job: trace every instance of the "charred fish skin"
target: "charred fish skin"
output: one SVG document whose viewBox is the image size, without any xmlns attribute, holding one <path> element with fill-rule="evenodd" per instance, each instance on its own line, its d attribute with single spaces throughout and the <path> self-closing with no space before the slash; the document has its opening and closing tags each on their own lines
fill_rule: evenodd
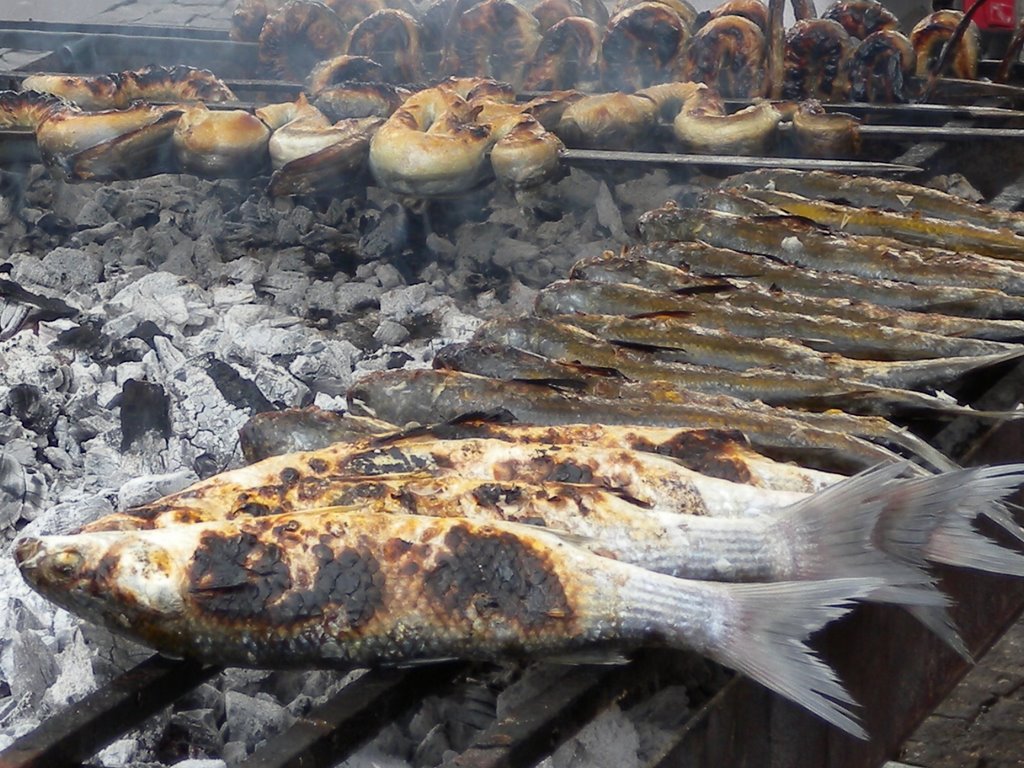
<svg viewBox="0 0 1024 768">
<path fill-rule="evenodd" d="M 382 435 L 396 430 L 395 425 L 373 419 L 329 411 L 313 406 L 254 414 L 239 431 L 239 444 L 246 462 L 251 464 L 271 456 L 301 451 L 315 450 L 337 442 L 358 440 L 373 435 Z"/>
<path fill-rule="evenodd" d="M 31 587 L 62 606 L 167 653 L 250 667 L 349 667 L 457 657 L 483 659 L 567 654 L 579 649 L 636 647 L 650 644 L 692 649 L 747 673 L 852 734 L 866 735 L 848 708 L 853 702 L 832 671 L 802 645 L 808 634 L 848 611 L 853 601 L 886 585 L 882 579 L 863 578 L 766 585 L 713 584 L 672 578 L 585 552 L 546 532 L 524 527 L 416 517 L 321 513 L 133 532 L 22 539 L 15 548 L 16 563 Z"/>
<path fill-rule="evenodd" d="M 711 245 L 747 251 L 777 258 L 789 264 L 832 272 L 847 272 L 863 278 L 901 280 L 922 285 L 955 285 L 973 288 L 996 289 L 1014 295 L 1024 294 L 1024 274 L 1013 268 L 1012 263 L 945 251 L 916 249 L 912 251 L 896 241 L 879 238 L 842 235 L 825 231 L 801 218 L 789 216 L 764 216 L 751 218 L 709 210 L 684 209 L 674 205 L 668 205 L 640 216 L 638 225 L 644 241 L 691 239 L 704 241 Z"/>
</svg>

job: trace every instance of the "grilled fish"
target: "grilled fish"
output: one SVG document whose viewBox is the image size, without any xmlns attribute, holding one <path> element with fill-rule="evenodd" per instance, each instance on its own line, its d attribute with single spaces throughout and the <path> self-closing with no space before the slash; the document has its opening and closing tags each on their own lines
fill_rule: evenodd
<svg viewBox="0 0 1024 768">
<path fill-rule="evenodd" d="M 559 320 L 572 324 L 608 341 L 653 350 L 655 358 L 662 362 L 684 362 L 707 365 L 738 371 L 760 368 L 770 368 L 808 375 L 831 376 L 883 386 L 908 389 L 945 383 L 971 370 L 1024 357 L 1024 347 L 1015 344 L 1005 351 L 984 355 L 884 362 L 847 358 L 837 354 L 820 352 L 807 345 L 780 338 L 759 339 L 740 336 L 721 330 L 690 325 L 686 319 L 670 315 L 658 315 L 640 318 L 579 314 L 560 316 Z M 770 318 L 765 318 L 765 328 L 771 328 Z"/>
<path fill-rule="evenodd" d="M 822 414 L 806 414 L 743 403 L 731 398 L 673 391 L 654 384 L 623 383 L 606 396 L 569 394 L 548 386 L 498 380 L 454 372 L 419 370 L 384 372 L 367 376 L 348 390 L 351 410 L 400 424 L 430 424 L 482 410 L 505 409 L 519 421 L 549 425 L 599 421 L 605 424 L 740 429 L 757 449 L 770 457 L 785 460 L 797 459 L 811 467 L 839 470 L 859 469 L 899 459 L 898 454 L 854 435 L 870 427 L 895 443 L 910 438 L 915 453 L 926 452 L 931 463 L 948 468 L 950 462 L 925 444 L 879 420 L 830 415 L 828 427 L 811 424 L 807 420 L 824 418 Z M 838 420 L 844 422 L 837 432 L 834 425 Z"/>
<path fill-rule="evenodd" d="M 886 307 L 975 318 L 1024 318 L 1024 297 L 1013 296 L 998 290 L 948 285 L 918 285 L 903 279 L 869 278 L 837 272 L 794 266 L 760 255 L 712 246 L 702 242 L 656 241 L 629 246 L 628 255 L 686 268 L 699 275 L 737 275 L 768 289 L 772 287 L 813 297 L 828 298 L 840 297 L 847 300 L 871 302 Z"/>
<path fill-rule="evenodd" d="M 296 408 L 258 413 L 252 416 L 239 431 L 239 441 L 244 459 L 250 463 L 275 455 L 306 450 L 313 450 L 338 442 L 357 440 L 370 435 L 386 434 L 397 429 L 394 425 L 374 419 L 333 412 L 311 406 L 306 408 Z"/>
<path fill-rule="evenodd" d="M 373 436 L 372 444 L 378 446 L 418 439 L 446 439 L 485 438 L 516 442 L 627 448 L 668 456 L 703 474 L 759 487 L 800 492 L 814 492 L 840 479 L 841 475 L 816 471 L 788 463 L 776 462 L 754 451 L 742 433 L 735 430 L 683 429 L 595 424 L 571 424 L 554 427 L 513 423 L 501 412 L 472 414 L 444 423 L 401 431 L 385 422 L 310 407 L 255 415 L 242 429 L 244 455 L 250 463 L 286 453 L 320 449 L 337 442 L 354 441 Z M 363 422 L 370 422 L 369 430 L 362 431 Z M 276 442 L 271 439 L 273 432 L 278 436 Z"/>
<path fill-rule="evenodd" d="M 817 377 L 769 369 L 734 371 L 706 366 L 651 360 L 647 353 L 617 346 L 578 329 L 559 324 L 561 340 L 540 343 L 555 359 L 517 347 L 478 341 L 446 347 L 435 356 L 434 367 L 501 379 L 545 384 L 568 391 L 598 394 L 607 389 L 606 377 L 613 376 L 638 381 L 659 381 L 677 389 L 757 401 L 770 405 L 818 411 L 838 408 L 852 414 L 886 416 L 918 412 L 936 415 L 1002 419 L 1024 416 L 1024 411 L 978 411 L 957 404 L 950 398 L 842 379 Z M 557 356 L 560 346 L 573 361 L 569 363 Z"/>
<path fill-rule="evenodd" d="M 478 659 L 561 656 L 580 650 L 627 650 L 649 644 L 692 649 L 743 672 L 856 736 L 865 735 L 848 708 L 853 702 L 832 672 L 802 644 L 808 634 L 848 611 L 852 602 L 886 585 L 879 577 L 778 584 L 719 584 L 678 579 L 590 553 L 536 527 L 413 516 L 324 512 L 201 524 L 153 530 L 21 539 L 14 556 L 25 579 L 41 594 L 76 613 L 166 653 L 220 663 L 253 667 L 352 667 L 460 657 Z"/>
<path fill-rule="evenodd" d="M 743 216 L 707 210 L 684 209 L 671 203 L 640 216 L 638 226 L 644 240 L 701 240 L 711 245 L 767 255 L 796 266 L 852 274 L 865 278 L 898 280 L 924 285 L 955 285 L 977 288 L 993 288 L 1015 295 L 1024 294 L 1024 273 L 1011 262 L 932 249 L 907 249 L 904 245 L 889 239 L 831 233 L 800 217 L 786 216 Z"/>
<path fill-rule="evenodd" d="M 750 290 L 726 291 L 711 293 L 681 291 L 670 293 L 632 286 L 568 279 L 547 285 L 537 296 L 536 311 L 543 316 L 582 314 L 614 315 L 640 319 L 646 316 L 675 315 L 693 325 L 727 331 L 738 336 L 760 338 L 770 335 L 790 339 L 819 351 L 836 353 L 849 357 L 876 360 L 902 360 L 994 354 L 1011 351 L 1013 345 L 884 326 L 875 321 L 860 322 L 844 317 L 829 316 L 819 302 L 812 302 L 819 308 L 815 314 L 811 301 L 800 302 L 777 293 Z"/>
<path fill-rule="evenodd" d="M 922 216 L 956 222 L 962 222 L 989 229 L 1007 229 L 1015 233 L 1024 233 L 1024 213 L 1005 211 L 970 201 L 938 190 L 901 181 L 863 176 L 850 176 L 824 171 L 798 171 L 778 169 L 760 169 L 728 178 L 722 184 L 731 187 L 744 186 L 821 198 L 853 206 L 878 208 L 903 213 L 915 213 Z"/>
<path fill-rule="evenodd" d="M 600 256 L 584 259 L 573 266 L 569 277 L 576 280 L 642 288 L 690 297 L 693 285 L 708 285 L 708 294 L 697 294 L 708 300 L 759 309 L 837 318 L 947 336 L 1005 341 L 1024 341 L 1024 322 L 1017 320 L 995 320 L 964 317 L 925 311 L 909 311 L 850 297 L 857 292 L 853 286 L 817 273 L 796 274 L 795 270 L 766 262 L 759 264 L 760 257 L 714 248 L 697 243 L 654 243 L 630 247 L 619 254 L 608 251 Z M 771 278 L 781 278 L 781 272 L 792 275 L 795 290 L 789 290 Z M 830 287 L 836 290 L 835 296 L 811 295 L 803 290 L 814 287 L 824 294 Z M 902 284 L 897 288 L 890 283 L 890 292 L 903 294 L 914 285 Z M 702 276 L 704 272 L 725 274 L 728 267 L 729 280 Z M 763 270 L 768 274 L 744 274 L 744 269 Z M 821 281 L 812 286 L 802 284 L 816 276 Z M 664 261 L 645 258 L 644 253 L 659 255 Z M 717 296 L 711 291 L 716 284 L 722 287 Z M 840 293 L 842 288 L 850 288 L 846 296 Z M 630 314 L 608 309 L 611 314 Z M 617 306 L 609 300 L 608 307 Z"/>
<path fill-rule="evenodd" d="M 800 216 L 837 231 L 858 235 L 880 236 L 899 240 L 912 245 L 941 248 L 999 258 L 1019 260 L 1024 259 L 1024 236 L 1005 229 L 997 230 L 968 223 L 929 218 L 915 211 L 907 213 L 887 211 L 869 207 L 853 206 L 818 200 L 812 200 L 795 193 L 739 186 L 729 188 L 793 215 Z"/>
</svg>

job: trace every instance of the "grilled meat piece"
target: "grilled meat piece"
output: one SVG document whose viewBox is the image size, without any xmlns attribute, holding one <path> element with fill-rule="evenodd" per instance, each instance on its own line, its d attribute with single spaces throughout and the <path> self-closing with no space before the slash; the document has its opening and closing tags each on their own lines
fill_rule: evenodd
<svg viewBox="0 0 1024 768">
<path fill-rule="evenodd" d="M 7 129 L 25 129 L 36 130 L 41 122 L 54 110 L 61 110 L 70 106 L 68 102 L 54 94 L 30 90 L 20 91 L 0 91 L 0 128 Z"/>
<path fill-rule="evenodd" d="M 271 132 L 265 123 L 253 114 L 243 110 L 209 110 L 204 104 L 186 107 L 174 128 L 173 142 L 179 166 L 187 172 L 214 178 L 229 176 L 248 177 L 257 173 L 269 162 L 268 146 Z"/>
<path fill-rule="evenodd" d="M 347 54 L 351 56 L 362 56 L 381 63 L 383 70 L 380 75 L 385 81 L 393 83 L 417 83 L 423 78 L 423 56 L 421 48 L 421 28 L 419 22 L 412 16 L 404 11 L 392 9 L 383 9 L 368 16 L 351 29 L 347 46 Z"/>
<path fill-rule="evenodd" d="M 533 58 L 542 38 L 537 19 L 512 0 L 483 0 L 453 20 L 441 63 L 441 72 L 449 75 L 497 78 L 510 83 L 517 88 L 521 86 L 525 69 Z"/>
<path fill-rule="evenodd" d="M 825 10 L 821 18 L 838 22 L 850 36 L 862 41 L 871 35 L 883 31 L 899 31 L 899 18 L 877 0 L 837 0 Z"/>
<path fill-rule="evenodd" d="M 801 154 L 810 157 L 833 158 L 855 157 L 861 150 L 860 120 L 853 116 L 845 113 L 827 112 L 817 100 L 805 100 L 798 104 L 792 115 L 793 137 L 794 145 Z"/>
<path fill-rule="evenodd" d="M 104 75 L 87 76 L 71 75 L 31 75 L 22 81 L 22 89 L 51 93 L 86 110 L 126 109 L 136 101 L 167 102 L 200 102 L 207 103 L 232 101 L 237 99 L 226 85 L 210 71 L 182 65 L 167 67 L 155 66 Z"/>
<path fill-rule="evenodd" d="M 384 66 L 369 57 L 342 54 L 317 63 L 306 80 L 306 93 L 314 97 L 333 86 L 349 82 L 380 82 L 384 77 Z"/>
<path fill-rule="evenodd" d="M 311 0 L 290 0 L 286 4 L 269 15 L 260 34 L 258 55 L 260 63 L 277 77 L 286 80 L 304 80 L 316 64 L 344 52 L 347 32 L 347 27 L 333 10 L 322 3 Z"/>
<path fill-rule="evenodd" d="M 963 12 L 952 10 L 940 10 L 927 16 L 917 23 L 911 32 L 910 39 L 916 55 L 916 73 L 919 77 L 928 75 L 936 64 L 946 43 L 951 37 L 963 18 Z M 977 65 L 980 54 L 980 33 L 977 25 L 972 22 L 957 46 L 949 73 L 951 77 L 974 80 L 977 76 Z"/>
<path fill-rule="evenodd" d="M 657 105 L 653 99 L 637 95 L 621 93 L 612 93 L 584 97 L 567 106 L 554 132 L 570 147 L 614 148 L 635 147 L 643 138 L 648 137 L 656 122 L 658 111 Z"/>
<path fill-rule="evenodd" d="M 690 35 L 688 25 L 670 6 L 657 2 L 641 2 L 616 13 L 609 21 L 602 43 L 602 81 L 608 90 L 633 90 L 654 84 L 678 80 L 683 66 L 685 46 Z"/>
<path fill-rule="evenodd" d="M 766 95 L 765 62 L 765 38 L 762 30 L 752 21 L 739 15 L 725 15 L 711 20 L 699 29 L 689 41 L 685 55 L 683 78 L 712 86 L 723 98 L 742 98 Z"/>
<path fill-rule="evenodd" d="M 908 38 L 894 30 L 883 30 L 871 34 L 859 44 L 850 62 L 851 97 L 856 101 L 875 103 L 901 103 L 909 101 L 908 85 L 915 68 L 916 55 Z"/>
<path fill-rule="evenodd" d="M 601 47 L 601 32 L 596 23 L 588 19 L 576 16 L 562 19 L 546 30 L 533 58 L 524 73 L 523 88 L 528 91 L 536 91 L 586 87 L 597 82 Z"/>
<path fill-rule="evenodd" d="M 673 130 L 676 137 L 688 151 L 714 153 L 761 154 L 775 134 L 782 115 L 769 101 L 760 101 L 735 113 L 726 114 L 725 106 L 720 96 L 702 84 L 686 101 L 673 122 Z"/>
<path fill-rule="evenodd" d="M 693 29 L 695 33 L 699 31 L 710 22 L 719 18 L 727 16 L 736 16 L 744 18 L 754 23 L 764 36 L 768 31 L 768 9 L 766 4 L 760 0 L 727 0 L 713 9 L 699 13 L 693 23 Z"/>
<path fill-rule="evenodd" d="M 786 33 L 785 48 L 783 96 L 789 99 L 817 99 L 825 101 L 845 101 L 850 92 L 849 63 L 856 48 L 856 43 L 839 23 L 828 19 L 797 21 Z"/>
</svg>

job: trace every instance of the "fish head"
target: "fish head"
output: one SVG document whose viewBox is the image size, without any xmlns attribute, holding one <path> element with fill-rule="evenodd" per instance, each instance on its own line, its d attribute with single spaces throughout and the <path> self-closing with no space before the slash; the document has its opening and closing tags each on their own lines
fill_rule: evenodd
<svg viewBox="0 0 1024 768">
<path fill-rule="evenodd" d="M 139 625 L 149 624 L 158 616 L 164 621 L 182 613 L 183 609 L 179 578 L 170 552 L 163 546 L 149 540 L 144 536 L 122 532 L 105 532 L 58 536 L 24 537 L 16 542 L 13 550 L 16 563 L 27 583 L 50 601 L 83 618 L 123 633 L 138 634 Z"/>
</svg>

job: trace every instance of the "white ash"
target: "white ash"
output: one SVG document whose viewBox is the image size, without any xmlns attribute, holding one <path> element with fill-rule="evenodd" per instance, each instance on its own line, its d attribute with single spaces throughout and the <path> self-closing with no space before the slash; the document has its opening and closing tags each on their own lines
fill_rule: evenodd
<svg viewBox="0 0 1024 768">
<path fill-rule="evenodd" d="M 70 304 L 71 318 L 36 321 L 26 307 L 0 302 L 0 354 L 0 748 L 150 653 L 56 608 L 27 588 L 8 553 L 16 535 L 70 532 L 88 521 L 180 488 L 197 478 L 241 464 L 236 431 L 257 410 L 309 404 L 343 409 L 345 391 L 357 376 L 384 368 L 429 366 L 438 348 L 465 339 L 488 317 L 531 311 L 536 288 L 566 275 L 573 261 L 620 245 L 631 235 L 638 213 L 691 190 L 664 170 L 618 178 L 576 169 L 558 184 L 516 195 L 491 188 L 462 200 L 411 204 L 372 188 L 361 196 L 323 202 L 268 199 L 258 182 L 167 176 L 107 184 L 53 182 L 35 165 L 23 173 L 3 173 L 0 222 L 0 273 L 28 290 Z M 267 738 L 338 691 L 346 677 L 336 672 L 274 673 L 227 670 L 91 760 L 105 766 L 185 764 L 199 768 L 236 764 Z M 434 765 L 467 745 L 503 705 L 483 683 L 448 699 L 428 700 L 410 717 L 390 727 L 346 765 Z M 644 751 L 644 729 L 636 724 L 627 752 Z"/>
</svg>

